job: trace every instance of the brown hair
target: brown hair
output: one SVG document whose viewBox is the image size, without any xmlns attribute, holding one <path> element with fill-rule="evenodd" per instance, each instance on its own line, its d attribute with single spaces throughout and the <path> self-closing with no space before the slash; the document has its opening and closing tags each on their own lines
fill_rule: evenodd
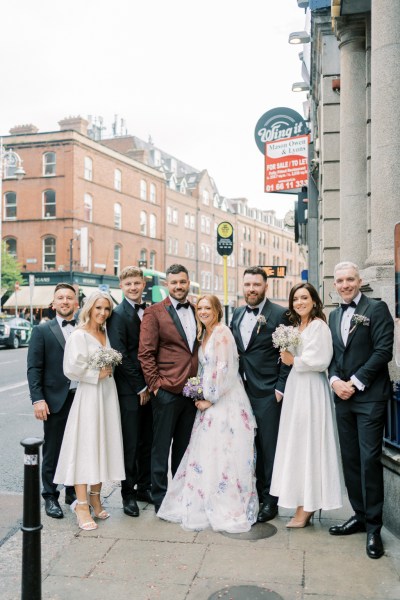
<svg viewBox="0 0 400 600">
<path fill-rule="evenodd" d="M 197 339 L 200 340 L 203 334 L 205 328 L 199 319 L 197 315 L 198 311 L 198 307 L 201 300 L 205 299 L 210 303 L 212 310 L 214 318 L 211 324 L 212 326 L 220 322 L 223 316 L 223 312 L 220 300 L 215 295 L 209 294 L 204 294 L 198 297 L 195 309 L 196 309 L 197 331 Z"/>
<path fill-rule="evenodd" d="M 120 272 L 119 277 L 120 282 L 129 277 L 139 277 L 143 279 L 144 277 L 143 270 L 136 266 L 127 266 Z"/>
<path fill-rule="evenodd" d="M 295 311 L 293 307 L 293 301 L 295 293 L 300 289 L 304 288 L 309 291 L 312 300 L 314 305 L 310 313 L 309 321 L 315 320 L 313 319 L 318 318 L 326 322 L 326 318 L 323 312 L 323 305 L 321 300 L 316 290 L 313 285 L 307 282 L 302 282 L 293 286 L 290 292 L 289 299 L 289 311 L 288 313 L 290 322 L 295 325 L 299 325 L 301 321 L 300 317 Z"/>
</svg>

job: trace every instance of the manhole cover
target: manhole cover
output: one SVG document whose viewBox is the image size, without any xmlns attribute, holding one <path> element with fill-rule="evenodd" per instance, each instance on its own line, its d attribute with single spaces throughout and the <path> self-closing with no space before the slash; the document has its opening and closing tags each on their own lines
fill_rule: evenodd
<svg viewBox="0 0 400 600">
<path fill-rule="evenodd" d="M 226 587 L 225 588 L 211 595 L 208 600 L 283 600 L 280 595 L 270 590 L 256 586 L 249 585 L 244 585 L 240 586 Z"/>
<path fill-rule="evenodd" d="M 257 523 L 248 532 L 235 534 L 220 532 L 225 536 L 233 539 L 252 540 L 257 540 L 266 538 L 271 537 L 277 533 L 277 528 L 269 523 Z"/>
</svg>

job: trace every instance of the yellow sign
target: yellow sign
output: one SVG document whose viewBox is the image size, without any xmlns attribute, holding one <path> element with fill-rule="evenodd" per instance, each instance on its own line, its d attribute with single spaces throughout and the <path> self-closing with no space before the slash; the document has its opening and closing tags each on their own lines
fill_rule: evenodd
<svg viewBox="0 0 400 600">
<path fill-rule="evenodd" d="M 232 236 L 233 230 L 232 225 L 228 222 L 223 222 L 218 225 L 217 232 L 220 237 L 224 238 L 228 238 Z"/>
</svg>

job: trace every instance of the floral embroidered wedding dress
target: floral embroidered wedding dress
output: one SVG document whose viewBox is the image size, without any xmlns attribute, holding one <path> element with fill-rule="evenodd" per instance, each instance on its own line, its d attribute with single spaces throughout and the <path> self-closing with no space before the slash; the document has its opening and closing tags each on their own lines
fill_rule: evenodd
<svg viewBox="0 0 400 600">
<path fill-rule="evenodd" d="M 210 527 L 214 530 L 235 533 L 246 532 L 256 520 L 258 508 L 254 469 L 254 440 L 256 424 L 249 401 L 238 373 L 238 356 L 235 342 L 228 327 L 220 323 L 215 328 L 204 351 L 199 349 L 199 373 L 203 378 L 204 398 L 214 404 L 205 411 L 197 413 L 189 445 L 161 506 L 158 513 L 160 518 L 181 524 L 184 529 L 199 530 Z"/>
</svg>

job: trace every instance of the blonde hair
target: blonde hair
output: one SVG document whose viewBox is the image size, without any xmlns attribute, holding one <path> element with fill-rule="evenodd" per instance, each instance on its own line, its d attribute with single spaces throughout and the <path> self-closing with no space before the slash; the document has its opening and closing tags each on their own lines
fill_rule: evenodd
<svg viewBox="0 0 400 600">
<path fill-rule="evenodd" d="M 199 303 L 204 299 L 210 303 L 214 318 L 211 322 L 211 326 L 213 326 L 220 322 L 223 316 L 223 312 L 220 300 L 215 295 L 209 294 L 204 294 L 198 297 L 195 309 L 196 310 L 197 332 L 197 339 L 201 340 L 205 327 L 201 322 L 197 315 Z"/>
<path fill-rule="evenodd" d="M 96 302 L 100 299 L 104 299 L 108 300 L 110 308 L 110 316 L 113 309 L 113 302 L 111 297 L 108 293 L 99 291 L 95 291 L 87 298 L 80 312 L 79 317 L 79 327 L 83 328 L 89 323 L 92 309 Z"/>
</svg>

